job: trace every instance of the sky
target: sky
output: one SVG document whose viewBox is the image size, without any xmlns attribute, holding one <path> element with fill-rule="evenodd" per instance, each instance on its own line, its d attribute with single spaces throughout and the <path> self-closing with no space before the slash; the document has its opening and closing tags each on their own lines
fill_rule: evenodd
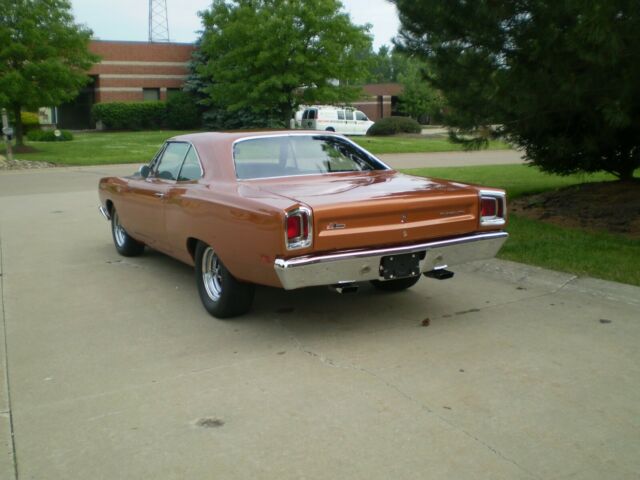
<svg viewBox="0 0 640 480">
<path fill-rule="evenodd" d="M 148 37 L 148 8 L 149 0 L 71 0 L 76 22 L 84 24 L 93 30 L 94 37 L 105 40 L 123 40 L 146 41 Z M 390 45 L 392 38 L 396 35 L 399 25 L 398 16 L 394 5 L 385 0 L 342 0 L 346 10 L 351 16 L 353 22 L 360 25 L 368 23 L 372 24 L 371 32 L 374 37 L 374 46 L 377 50 L 383 44 Z M 210 6 L 211 0 L 167 0 L 171 41 L 182 42 L 194 42 L 201 25 L 197 12 Z"/>
</svg>

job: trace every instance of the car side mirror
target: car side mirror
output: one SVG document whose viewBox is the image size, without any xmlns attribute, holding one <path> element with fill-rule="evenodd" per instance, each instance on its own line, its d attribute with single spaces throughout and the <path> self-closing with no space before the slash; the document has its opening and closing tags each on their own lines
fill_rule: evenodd
<svg viewBox="0 0 640 480">
<path fill-rule="evenodd" d="M 148 165 L 143 165 L 139 168 L 138 172 L 142 178 L 148 178 L 149 175 L 151 170 L 150 169 Z"/>
</svg>

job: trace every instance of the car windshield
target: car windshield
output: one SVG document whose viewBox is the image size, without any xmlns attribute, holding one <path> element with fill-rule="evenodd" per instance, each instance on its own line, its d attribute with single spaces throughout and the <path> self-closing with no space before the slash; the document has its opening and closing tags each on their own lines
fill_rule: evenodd
<svg viewBox="0 0 640 480">
<path fill-rule="evenodd" d="M 322 135 L 282 135 L 270 137 L 251 138 L 237 142 L 234 147 L 234 160 L 237 178 L 242 179 L 248 179 L 347 172 L 377 170 L 383 170 L 388 169 L 385 165 L 344 139 L 339 137 Z"/>
</svg>

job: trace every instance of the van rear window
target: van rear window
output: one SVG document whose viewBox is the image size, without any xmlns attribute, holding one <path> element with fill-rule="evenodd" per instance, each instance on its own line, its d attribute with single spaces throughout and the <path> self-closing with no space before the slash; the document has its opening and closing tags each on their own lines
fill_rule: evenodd
<svg viewBox="0 0 640 480">
<path fill-rule="evenodd" d="M 341 137 L 322 135 L 280 135 L 272 137 L 254 138 L 237 141 L 234 146 L 234 161 L 237 179 L 251 179 L 346 172 L 378 170 L 384 170 L 388 168 L 376 159 Z"/>
<path fill-rule="evenodd" d="M 317 117 L 317 110 L 313 109 L 311 109 L 310 111 L 309 109 L 308 117 L 306 118 L 311 119 L 316 119 Z"/>
</svg>

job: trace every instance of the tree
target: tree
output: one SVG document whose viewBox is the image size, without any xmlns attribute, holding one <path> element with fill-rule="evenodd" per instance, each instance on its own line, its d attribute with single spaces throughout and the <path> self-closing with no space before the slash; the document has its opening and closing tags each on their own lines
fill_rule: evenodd
<svg viewBox="0 0 640 480">
<path fill-rule="evenodd" d="M 383 83 L 398 82 L 399 75 L 406 71 L 409 61 L 407 56 L 402 52 L 395 48 L 391 49 L 386 45 L 382 45 L 377 52 L 371 50 L 366 53 L 365 57 L 367 61 L 368 73 L 365 79 L 366 83 Z"/>
<path fill-rule="evenodd" d="M 365 74 L 365 64 L 358 57 L 358 53 L 370 48 L 371 39 L 368 33 L 368 26 L 363 27 L 352 24 L 348 15 L 342 11 L 342 4 L 337 0 L 214 0 L 210 9 L 201 13 L 204 29 L 201 40 L 201 49 L 207 61 L 198 68 L 198 73 L 208 84 L 206 90 L 211 106 L 221 106 L 228 112 L 249 111 L 287 124 L 300 103 L 349 101 L 357 98 L 360 88 L 353 85 Z"/>
<path fill-rule="evenodd" d="M 442 94 L 425 80 L 427 68 L 424 62 L 412 59 L 407 61 L 405 71 L 398 75 L 398 80 L 403 86 L 403 91 L 399 98 L 399 107 L 401 111 L 419 121 L 425 118 L 430 118 L 440 115 L 444 106 L 444 100 Z"/>
<path fill-rule="evenodd" d="M 87 49 L 92 32 L 85 27 L 75 24 L 70 3 L 65 0 L 0 0 L 0 105 L 8 107 L 12 112 L 15 120 L 16 145 L 23 146 L 23 131 L 20 113 L 23 107 L 35 109 L 41 106 L 56 105 L 73 98 L 77 95 L 81 87 L 89 81 L 86 72 L 97 59 Z"/>
<path fill-rule="evenodd" d="M 545 171 L 561 174 L 607 170 L 622 179 L 631 179 L 636 168 L 640 167 L 640 3 L 633 0 L 567 0 L 556 2 L 540 0 L 393 0 L 399 10 L 403 30 L 398 43 L 405 49 L 425 57 L 433 69 L 428 81 L 444 93 L 448 103 L 447 124 L 472 134 L 490 127 L 495 134 L 503 134 L 525 149 L 527 159 Z"/>
</svg>

